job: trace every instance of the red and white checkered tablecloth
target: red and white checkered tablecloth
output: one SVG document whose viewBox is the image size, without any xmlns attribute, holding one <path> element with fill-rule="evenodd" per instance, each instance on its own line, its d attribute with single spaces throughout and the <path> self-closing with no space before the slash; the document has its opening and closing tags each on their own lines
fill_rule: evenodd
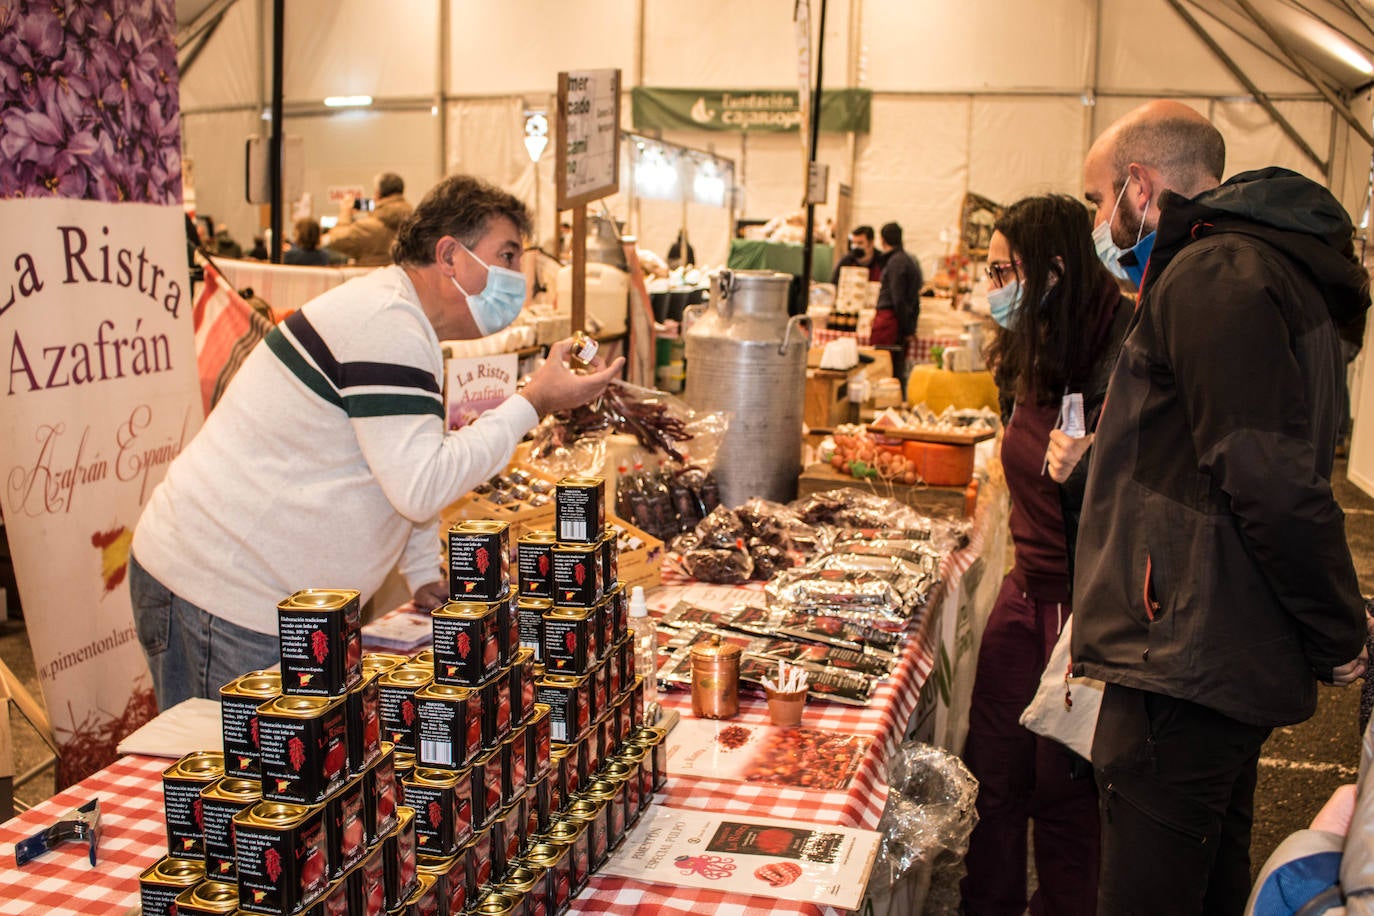
<svg viewBox="0 0 1374 916">
<path fill-rule="evenodd" d="M 28 914 L 124 914 L 139 902 L 139 874 L 164 855 L 167 846 L 160 775 L 171 761 L 159 758 L 128 756 L 0 826 L 0 916 Z M 916 706 L 919 694 L 934 664 L 928 634 L 922 629 L 911 637 L 891 677 L 878 686 L 867 708 L 815 701 L 806 707 L 804 723 L 809 727 L 872 738 L 873 742 L 846 790 L 816 791 L 674 776 L 656 802 L 675 807 L 710 810 L 871 829 L 876 828 L 886 802 L 885 766 Z M 708 912 L 722 916 L 751 916 L 762 913 L 803 916 L 834 911 L 812 905 L 647 883 L 601 875 L 574 901 L 573 914 L 654 914 L 658 916 L 688 916 Z M 14 866 L 14 843 L 48 826 L 93 796 L 101 799 L 103 832 L 97 868 L 89 867 L 84 845 L 68 843 L 21 868 Z M 761 698 L 741 697 L 740 722 L 757 725 L 767 724 L 766 704 Z M 660 693 L 660 701 L 689 716 L 691 700 L 686 692 Z M 946 575 L 962 573 L 970 560 L 958 554 L 946 559 Z M 976 553 L 976 543 L 962 553 Z M 669 582 L 675 578 L 666 565 Z"/>
<path fill-rule="evenodd" d="M 19 916 L 38 914 L 95 914 L 120 916 L 139 903 L 139 874 L 166 853 L 167 839 L 164 822 L 161 777 L 170 760 L 129 755 L 46 801 L 0 825 L 0 914 Z M 15 865 L 14 843 L 44 829 L 93 797 L 100 798 L 103 831 L 96 867 L 90 867 L 85 844 L 68 842 L 20 868 Z"/>
</svg>

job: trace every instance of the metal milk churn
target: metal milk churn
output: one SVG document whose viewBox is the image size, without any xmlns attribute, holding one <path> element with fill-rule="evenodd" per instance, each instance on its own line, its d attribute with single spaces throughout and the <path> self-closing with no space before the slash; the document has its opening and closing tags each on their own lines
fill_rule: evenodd
<svg viewBox="0 0 1374 916">
<path fill-rule="evenodd" d="M 784 502 L 795 498 L 800 470 L 806 365 L 811 326 L 807 316 L 787 316 L 790 275 L 769 271 L 721 271 L 712 278 L 709 306 L 690 306 L 687 318 L 696 318 L 684 334 L 687 369 L 685 399 L 694 409 L 725 412 L 730 415 L 728 431 L 718 453 L 715 469 L 723 504 L 733 508 L 756 496 Z"/>
</svg>

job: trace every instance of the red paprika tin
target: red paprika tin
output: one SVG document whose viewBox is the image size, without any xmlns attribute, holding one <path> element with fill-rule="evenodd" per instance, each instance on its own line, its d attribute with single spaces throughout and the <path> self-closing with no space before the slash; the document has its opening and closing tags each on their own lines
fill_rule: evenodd
<svg viewBox="0 0 1374 916">
<path fill-rule="evenodd" d="M 432 675 L 419 667 L 401 666 L 384 673 L 379 682 L 379 691 L 381 722 L 384 735 L 398 750 L 416 751 L 416 724 L 418 720 L 415 704 L 415 695 L 417 691 L 432 681 Z"/>
<path fill-rule="evenodd" d="M 322 696 L 341 696 L 361 678 L 361 615 L 360 592 L 352 589 L 304 589 L 293 594 L 278 604 L 278 628 L 283 693 L 289 695 Z"/>
<path fill-rule="evenodd" d="M 503 668 L 494 674 L 478 688 L 483 716 L 482 729 L 482 743 L 485 748 L 495 748 L 510 735 L 514 720 L 511 687 L 511 668 Z"/>
<path fill-rule="evenodd" d="M 518 594 L 523 598 L 548 599 L 552 594 L 552 548 L 557 540 L 552 530 L 531 530 L 521 536 L 517 543 Z"/>
<path fill-rule="evenodd" d="M 363 775 L 363 796 L 371 801 L 363 807 L 366 840 L 369 846 L 378 844 L 395 826 L 398 807 L 400 803 L 398 778 L 396 768 L 396 750 L 389 742 L 383 742 L 379 757 Z"/>
<path fill-rule="evenodd" d="M 236 881 L 232 818 L 241 811 L 262 801 L 260 780 L 225 776 L 202 789 L 200 794 L 201 814 L 204 838 L 205 877 L 221 881 Z"/>
<path fill-rule="evenodd" d="M 349 772 L 354 775 L 362 774 L 381 754 L 381 722 L 379 676 L 375 671 L 365 671 L 358 684 L 348 692 L 345 705 L 348 740 Z"/>
<path fill-rule="evenodd" d="M 324 804 L 310 807 L 264 800 L 233 817 L 239 908 L 246 911 L 280 916 L 299 912 L 321 895 L 329 884 L 328 843 Z"/>
<path fill-rule="evenodd" d="M 427 767 L 459 768 L 464 766 L 482 749 L 482 697 L 478 690 L 432 683 L 415 692 L 415 700 L 418 722 L 416 727 L 418 764 Z"/>
<path fill-rule="evenodd" d="M 590 710 L 589 689 L 586 677 L 549 674 L 536 683 L 536 702 L 550 707 L 551 738 L 554 742 L 573 743 L 585 730 L 590 722 Z"/>
<path fill-rule="evenodd" d="M 427 855 L 442 857 L 454 856 L 471 839 L 475 825 L 471 782 L 468 772 L 420 767 L 404 783 L 407 806 L 415 810 L 416 849 Z"/>
<path fill-rule="evenodd" d="M 364 795 L 364 778 L 360 775 L 352 778 L 326 800 L 326 823 L 328 834 L 331 867 L 330 878 L 335 881 L 362 859 L 367 847 L 364 807 L 372 805 L 372 800 Z"/>
<path fill-rule="evenodd" d="M 597 632 L 592 609 L 554 606 L 543 614 L 541 631 L 543 663 L 548 673 L 580 676 L 588 673 L 595 661 Z"/>
<path fill-rule="evenodd" d="M 602 537 L 606 524 L 605 483 L 603 478 L 569 476 L 558 482 L 555 491 L 555 514 L 557 539 L 561 543 L 577 543 L 594 544 Z"/>
<path fill-rule="evenodd" d="M 163 772 L 164 808 L 169 854 L 174 857 L 203 861 L 205 856 L 201 792 L 224 775 L 223 755 L 215 751 L 197 751 L 186 754 Z"/>
<path fill-rule="evenodd" d="M 235 679 L 220 689 L 220 700 L 225 774 L 233 777 L 259 779 L 261 775 L 259 756 L 259 724 L 257 718 L 257 709 L 262 703 L 281 695 L 281 677 L 278 671 L 254 671 Z"/>
<path fill-rule="evenodd" d="M 176 916 L 222 916 L 238 912 L 238 902 L 237 885 L 223 881 L 207 879 L 185 890 L 176 897 L 174 908 Z"/>
<path fill-rule="evenodd" d="M 553 568 L 553 603 L 558 606 L 593 608 L 602 597 L 603 590 L 601 550 L 597 544 L 560 543 L 551 549 Z"/>
<path fill-rule="evenodd" d="M 416 887 L 417 877 L 417 858 L 415 812 L 413 808 L 402 806 L 398 809 L 398 825 L 383 841 L 387 913 L 402 907 Z"/>
<path fill-rule="evenodd" d="M 475 687 L 501 667 L 499 638 L 500 610 L 507 602 L 505 598 L 489 601 L 453 601 L 431 612 L 434 646 L 434 678 L 438 684 Z"/>
<path fill-rule="evenodd" d="M 348 777 L 347 756 L 347 730 L 344 699 L 307 696 L 282 696 L 259 706 L 259 713 L 264 799 L 301 805 L 317 805 L 341 786 Z"/>
<path fill-rule="evenodd" d="M 510 547 L 508 522 L 472 520 L 457 523 L 448 530 L 449 579 L 450 597 L 458 601 L 496 601 L 509 591 L 509 569 Z"/>
<path fill-rule="evenodd" d="M 166 856 L 144 870 L 140 876 L 140 902 L 144 916 L 176 916 L 175 901 L 180 893 L 205 879 L 205 868 L 203 862 Z"/>
</svg>

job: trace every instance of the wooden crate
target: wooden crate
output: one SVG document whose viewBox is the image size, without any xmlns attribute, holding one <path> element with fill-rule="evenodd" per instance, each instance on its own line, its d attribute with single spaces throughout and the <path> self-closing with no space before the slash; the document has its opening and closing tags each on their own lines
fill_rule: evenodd
<svg viewBox="0 0 1374 916">
<path fill-rule="evenodd" d="M 553 530 L 555 522 L 555 506 L 551 489 L 548 503 L 538 507 L 530 507 L 524 504 L 502 505 L 493 502 L 483 496 L 470 493 L 453 502 L 441 510 L 441 522 L 444 529 L 459 521 L 476 520 L 504 521 L 510 523 L 510 541 L 513 550 L 518 539 L 531 530 Z M 553 485 L 555 481 L 550 477 L 528 466 L 513 462 L 508 469 L 520 469 Z"/>
<path fill-rule="evenodd" d="M 618 563 L 619 580 L 627 591 L 636 585 L 643 586 L 646 591 L 661 584 L 661 567 L 664 554 L 664 543 L 659 539 L 639 529 L 628 522 L 613 516 L 608 520 L 642 542 L 643 546 L 633 549 L 620 551 Z"/>
<path fill-rule="evenodd" d="M 858 369 L 842 372 L 808 368 L 805 386 L 804 421 L 808 427 L 829 429 L 849 419 L 848 386 L 851 377 L 858 373 Z"/>
<path fill-rule="evenodd" d="M 970 494 L 968 486 L 950 487 L 917 485 L 911 486 L 879 480 L 858 480 L 851 476 L 837 472 L 829 464 L 817 463 L 805 468 L 798 481 L 798 498 L 823 491 L 843 487 L 860 489 L 897 500 L 916 509 L 920 513 L 934 517 L 959 517 L 964 515 Z"/>
</svg>

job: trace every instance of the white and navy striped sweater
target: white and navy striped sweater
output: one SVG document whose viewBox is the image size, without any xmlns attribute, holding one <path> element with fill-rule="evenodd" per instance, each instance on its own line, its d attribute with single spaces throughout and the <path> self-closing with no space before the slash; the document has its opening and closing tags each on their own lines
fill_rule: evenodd
<svg viewBox="0 0 1374 916">
<path fill-rule="evenodd" d="M 213 614 L 259 632 L 276 633 L 276 602 L 306 586 L 357 588 L 367 601 L 396 563 L 412 590 L 440 578 L 437 524 L 438 510 L 507 464 L 520 437 L 538 421 L 535 410 L 518 395 L 458 432 L 446 433 L 442 400 L 442 352 L 413 286 L 401 267 L 386 267 L 327 292 L 279 325 L 250 355 L 196 437 L 174 462 L 145 509 L 134 536 L 133 552 L 143 566 L 174 593 Z"/>
</svg>

